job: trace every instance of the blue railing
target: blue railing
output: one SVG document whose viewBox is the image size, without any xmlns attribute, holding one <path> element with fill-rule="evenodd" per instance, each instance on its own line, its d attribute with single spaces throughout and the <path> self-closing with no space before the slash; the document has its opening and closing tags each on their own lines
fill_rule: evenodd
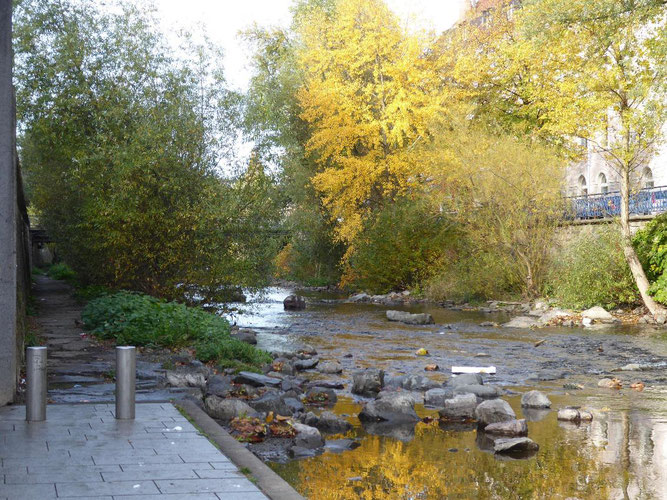
<svg viewBox="0 0 667 500">
<path fill-rule="evenodd" d="M 620 215 L 620 192 L 613 192 L 606 194 L 599 194 L 571 197 L 567 199 L 571 202 L 572 211 L 569 218 L 582 219 L 589 219 L 615 217 Z M 635 193 L 631 194 L 629 203 L 630 215 L 652 215 L 667 212 L 667 186 L 659 186 L 661 187 L 647 188 L 643 189 Z"/>
</svg>

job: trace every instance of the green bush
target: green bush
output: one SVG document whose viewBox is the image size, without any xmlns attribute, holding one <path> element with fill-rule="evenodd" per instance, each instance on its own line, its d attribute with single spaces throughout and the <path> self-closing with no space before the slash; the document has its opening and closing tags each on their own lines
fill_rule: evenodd
<svg viewBox="0 0 667 500">
<path fill-rule="evenodd" d="M 448 245 L 454 237 L 453 225 L 449 219 L 424 201 L 408 199 L 403 199 L 389 205 L 379 212 L 374 219 L 364 230 L 350 261 L 352 281 L 357 288 L 383 294 L 392 290 L 403 290 L 417 285 L 432 273 L 435 264 L 447 250 Z"/>
<path fill-rule="evenodd" d="M 58 280 L 64 280 L 70 282 L 76 280 L 76 275 L 75 271 L 70 268 L 67 264 L 63 263 L 56 263 L 49 267 L 47 271 L 47 275 L 52 278 Z"/>
<path fill-rule="evenodd" d="M 203 361 L 234 361 L 257 367 L 272 360 L 267 353 L 231 337 L 229 324 L 225 319 L 197 308 L 191 307 L 175 302 L 168 302 L 143 294 L 122 291 L 113 294 L 100 297 L 89 302 L 82 312 L 82 318 L 86 327 L 95 335 L 103 339 L 115 339 L 117 343 L 122 345 L 153 346 L 173 348 L 186 347 L 194 348 L 197 358 Z"/>
<path fill-rule="evenodd" d="M 622 250 L 620 232 L 616 226 L 610 226 L 592 234 L 581 235 L 565 247 L 555 261 L 557 262 L 550 276 L 549 283 L 551 292 L 562 306 L 581 309 L 599 305 L 609 309 L 624 304 L 632 304 L 638 301 L 638 291 Z"/>
<path fill-rule="evenodd" d="M 460 247 L 453 257 L 440 265 L 441 271 L 426 282 L 424 286 L 426 297 L 434 301 L 452 300 L 456 302 L 474 302 L 493 299 L 498 300 L 513 300 L 519 298 L 521 294 L 521 284 L 515 279 L 515 275 L 512 271 L 512 266 L 505 255 L 498 252 L 480 251 L 474 248 L 469 242 L 460 243 Z"/>
<path fill-rule="evenodd" d="M 637 251 L 640 260 L 648 278 L 651 283 L 649 292 L 658 302 L 667 303 L 667 213 L 654 218 L 643 230 L 638 231 L 633 239 L 633 243 Z"/>
</svg>

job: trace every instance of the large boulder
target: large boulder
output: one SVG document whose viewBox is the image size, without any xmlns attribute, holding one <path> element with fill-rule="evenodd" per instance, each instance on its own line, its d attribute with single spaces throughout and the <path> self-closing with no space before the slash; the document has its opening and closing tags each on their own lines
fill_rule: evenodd
<svg viewBox="0 0 667 500">
<path fill-rule="evenodd" d="M 259 413 L 242 400 L 234 399 L 224 399 L 217 396 L 211 395 L 204 400 L 205 411 L 212 417 L 224 421 L 229 421 L 237 417 L 258 417 Z"/>
<path fill-rule="evenodd" d="M 301 296 L 297 295 L 290 295 L 284 299 L 283 304 L 285 310 L 302 310 L 306 308 L 306 303 L 305 299 Z"/>
<path fill-rule="evenodd" d="M 547 396 L 541 392 L 536 390 L 532 390 L 522 395 L 521 402 L 521 406 L 525 408 L 551 408 L 551 402 Z"/>
<path fill-rule="evenodd" d="M 384 383 L 384 371 L 376 368 L 370 368 L 353 374 L 353 382 L 352 393 L 368 397 L 373 397 L 382 390 Z"/>
<path fill-rule="evenodd" d="M 423 375 L 419 374 L 410 374 L 402 381 L 401 386 L 404 389 L 414 391 L 426 391 L 435 388 L 440 387 L 440 384 Z"/>
<path fill-rule="evenodd" d="M 526 420 L 523 419 L 519 420 L 511 420 L 503 422 L 499 422 L 487 425 L 484 430 L 487 434 L 505 436 L 525 436 L 528 434 L 528 430 Z"/>
<path fill-rule="evenodd" d="M 445 399 L 443 407 L 439 412 L 440 417 L 444 420 L 451 421 L 470 421 L 475 420 L 475 411 L 477 407 L 477 397 L 472 394 L 462 394 L 446 400 Z"/>
<path fill-rule="evenodd" d="M 527 437 L 518 437 L 516 438 L 497 439 L 494 443 L 494 451 L 499 454 L 506 453 L 517 453 L 534 452 L 539 449 L 539 445 Z"/>
<path fill-rule="evenodd" d="M 352 428 L 352 425 L 347 421 L 331 412 L 325 411 L 320 415 L 315 424 L 315 425 L 321 432 L 329 434 L 338 434 L 346 432 Z"/>
<path fill-rule="evenodd" d="M 425 392 L 424 397 L 424 404 L 431 407 L 442 408 L 444 405 L 446 400 L 453 397 L 453 391 L 448 388 L 434 388 Z"/>
<path fill-rule="evenodd" d="M 482 399 L 492 399 L 497 398 L 500 394 L 500 390 L 496 387 L 492 386 L 478 385 L 462 385 L 454 388 L 454 395 L 465 394 L 473 394 L 478 397 Z"/>
<path fill-rule="evenodd" d="M 570 312 L 558 309 L 552 309 L 540 315 L 538 321 L 539 326 L 545 326 L 557 321 L 562 318 L 566 318 L 572 315 Z"/>
<path fill-rule="evenodd" d="M 503 422 L 516 419 L 515 413 L 511 407 L 506 401 L 499 399 L 495 399 L 482 402 L 477 407 L 475 411 L 475 416 L 481 427 L 486 427 L 487 425 L 499 422 Z"/>
<path fill-rule="evenodd" d="M 420 420 L 414 409 L 415 400 L 410 394 L 399 392 L 383 392 L 376 399 L 365 404 L 359 415 L 359 419 L 363 421 L 379 421 L 402 422 L 414 422 Z"/>
<path fill-rule="evenodd" d="M 250 385 L 256 387 L 268 386 L 273 387 L 280 387 L 282 383 L 282 380 L 278 378 L 268 377 L 268 376 L 246 371 L 242 371 L 237 374 L 234 379 L 234 382 L 238 384 L 245 384 Z"/>
<path fill-rule="evenodd" d="M 502 327 L 511 328 L 522 328 L 526 329 L 529 328 L 533 328 L 539 325 L 538 320 L 533 317 L 527 316 L 519 316 L 514 318 L 508 322 L 501 325 Z"/>
<path fill-rule="evenodd" d="M 309 449 L 315 449 L 324 446 L 324 441 L 319 430 L 317 428 L 296 422 L 291 424 L 297 433 L 294 439 L 294 446 Z"/>
<path fill-rule="evenodd" d="M 460 386 L 471 385 L 483 385 L 483 378 L 481 374 L 467 373 L 469 374 L 461 374 L 449 380 L 447 386 L 452 388 Z"/>
<path fill-rule="evenodd" d="M 408 312 L 403 311 L 391 310 L 386 311 L 386 316 L 389 321 L 401 322 L 403 323 L 417 325 L 433 324 L 434 322 L 432 317 L 430 314 L 426 313 L 413 314 Z"/>
<path fill-rule="evenodd" d="M 581 313 L 583 319 L 589 318 L 588 319 L 596 322 L 605 323 L 613 323 L 617 320 L 608 312 L 603 308 L 599 306 L 595 306 Z"/>
<path fill-rule="evenodd" d="M 305 408 L 302 402 L 295 398 L 291 397 L 283 397 L 283 401 L 289 411 L 288 415 L 293 415 L 305 411 Z"/>
</svg>

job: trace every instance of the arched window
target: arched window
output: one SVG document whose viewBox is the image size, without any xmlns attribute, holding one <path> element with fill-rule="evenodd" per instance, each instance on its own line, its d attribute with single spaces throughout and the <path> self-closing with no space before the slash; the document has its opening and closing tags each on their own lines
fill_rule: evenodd
<svg viewBox="0 0 667 500">
<path fill-rule="evenodd" d="M 585 197 L 588 193 L 587 185 L 585 176 L 581 175 L 578 180 L 579 194 L 580 195 Z"/>
<path fill-rule="evenodd" d="M 607 179 L 605 174 L 601 172 L 598 177 L 599 182 L 600 186 L 600 190 L 601 194 L 608 194 L 609 190 L 609 185 L 608 187 Z"/>
<path fill-rule="evenodd" d="M 649 167 L 645 167 L 642 173 L 642 187 L 645 188 L 652 188 L 654 187 L 654 183 L 652 171 Z"/>
</svg>

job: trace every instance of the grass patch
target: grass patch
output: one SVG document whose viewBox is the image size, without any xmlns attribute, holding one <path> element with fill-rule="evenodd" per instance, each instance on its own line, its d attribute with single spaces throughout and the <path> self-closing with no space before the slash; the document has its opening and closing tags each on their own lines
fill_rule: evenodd
<svg viewBox="0 0 667 500">
<path fill-rule="evenodd" d="M 70 283 L 75 282 L 77 277 L 76 272 L 72 269 L 66 264 L 61 262 L 61 263 L 52 264 L 46 272 L 47 275 L 53 279 L 66 281 Z"/>
<path fill-rule="evenodd" d="M 225 319 L 196 307 L 189 307 L 181 303 L 164 301 L 144 294 L 121 291 L 94 299 L 87 304 L 82 313 L 82 318 L 87 329 L 96 336 L 103 339 L 114 339 L 118 345 L 129 345 L 174 348 L 194 348 L 197 358 L 205 362 L 213 361 L 217 363 L 239 363 L 256 369 L 272 360 L 269 354 L 241 341 L 231 337 L 229 324 Z"/>
</svg>

